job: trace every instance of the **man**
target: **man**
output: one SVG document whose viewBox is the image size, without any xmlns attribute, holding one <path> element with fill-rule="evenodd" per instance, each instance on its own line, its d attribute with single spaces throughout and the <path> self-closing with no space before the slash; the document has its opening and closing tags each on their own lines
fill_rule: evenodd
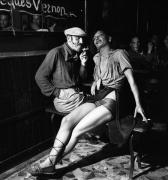
<svg viewBox="0 0 168 180">
<path fill-rule="evenodd" d="M 30 30 L 35 31 L 37 31 L 42 28 L 41 25 L 42 27 L 41 16 L 37 14 L 34 14 L 32 17 L 32 22 L 30 24 Z"/>
<path fill-rule="evenodd" d="M 10 21 L 9 14 L 5 13 L 1 13 L 0 16 L 0 30 L 3 31 L 7 31 L 11 30 L 11 27 L 8 25 L 10 25 Z"/>
<path fill-rule="evenodd" d="M 53 97 L 56 110 L 60 112 L 66 113 L 70 112 L 77 107 L 83 102 L 84 97 L 83 93 L 79 92 L 78 84 L 80 80 L 86 77 L 86 69 L 85 67 L 87 59 L 88 59 L 85 52 L 81 52 L 83 44 L 83 38 L 87 35 L 81 28 L 77 27 L 73 27 L 65 30 L 64 33 L 66 37 L 67 41 L 66 43 L 49 51 L 40 67 L 39 68 L 35 76 L 35 79 L 42 93 L 47 96 Z"/>
<path fill-rule="evenodd" d="M 138 36 L 135 36 L 131 38 L 131 43 L 130 41 L 128 52 L 130 59 L 131 65 L 133 66 L 134 70 L 147 69 L 149 68 L 149 64 L 148 63 L 147 58 L 150 58 L 149 54 L 147 57 L 144 53 L 143 55 L 143 51 L 140 48 L 141 45 L 140 40 Z"/>
</svg>

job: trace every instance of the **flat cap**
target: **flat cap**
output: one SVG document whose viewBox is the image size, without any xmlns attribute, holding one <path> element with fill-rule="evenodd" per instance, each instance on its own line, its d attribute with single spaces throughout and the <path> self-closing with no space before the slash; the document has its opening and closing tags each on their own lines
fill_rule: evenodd
<svg viewBox="0 0 168 180">
<path fill-rule="evenodd" d="M 79 36 L 83 36 L 81 37 L 85 36 L 86 36 L 86 35 L 85 31 L 78 27 L 71 27 L 73 28 L 66 29 L 64 32 L 65 35 L 68 36 L 66 35 Z"/>
</svg>

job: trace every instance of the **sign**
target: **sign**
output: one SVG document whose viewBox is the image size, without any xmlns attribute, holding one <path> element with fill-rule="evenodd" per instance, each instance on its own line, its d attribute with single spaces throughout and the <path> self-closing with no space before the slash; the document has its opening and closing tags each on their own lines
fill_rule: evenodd
<svg viewBox="0 0 168 180">
<path fill-rule="evenodd" d="M 25 12 L 31 14 L 40 14 L 41 12 L 41 0 L 0 0 L 0 10 L 11 9 L 14 11 Z"/>
<path fill-rule="evenodd" d="M 8 11 L 12 9 L 14 11 L 24 12 L 30 14 L 41 14 L 41 13 L 45 16 L 54 18 L 59 19 L 64 19 L 73 17 L 74 18 L 80 17 L 83 10 L 82 9 L 82 5 L 81 1 L 77 0 L 0 0 L 0 10 L 3 10 Z"/>
<path fill-rule="evenodd" d="M 49 16 L 60 19 L 64 18 L 73 17 L 75 18 L 78 17 L 78 13 L 77 13 L 74 8 L 73 10 L 73 5 L 72 1 L 68 1 L 64 0 L 60 1 L 56 0 L 58 1 L 50 0 L 43 0 L 42 7 L 42 9 L 44 16 Z"/>
<path fill-rule="evenodd" d="M 0 10 L 3 11 L 10 11 L 11 9 L 11 4 L 10 0 L 0 0 Z"/>
<path fill-rule="evenodd" d="M 8 11 L 12 12 L 10 13 L 13 17 L 14 26 L 17 29 L 25 31 L 29 29 L 30 30 L 31 30 L 30 26 L 31 24 L 32 18 L 36 17 L 32 15 L 40 15 L 39 17 L 41 18 L 40 29 L 46 29 L 50 31 L 51 32 L 57 31 L 61 31 L 64 29 L 74 25 L 80 26 L 84 26 L 84 4 L 85 6 L 84 0 L 0 0 L 0 11 Z M 22 18 L 18 18 L 18 14 L 20 17 Z"/>
</svg>

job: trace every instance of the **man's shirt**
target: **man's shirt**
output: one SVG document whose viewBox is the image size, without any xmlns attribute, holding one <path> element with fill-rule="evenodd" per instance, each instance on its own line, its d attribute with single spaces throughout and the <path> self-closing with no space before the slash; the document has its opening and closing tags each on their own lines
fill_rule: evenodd
<svg viewBox="0 0 168 180">
<path fill-rule="evenodd" d="M 53 49 L 49 51 L 44 60 L 40 66 L 35 76 L 35 79 L 43 94 L 47 96 L 52 96 L 50 95 L 58 96 L 60 91 L 60 89 L 64 89 L 74 87 L 78 86 L 77 85 L 79 80 L 79 76 L 80 68 L 81 64 L 78 56 L 76 52 L 71 49 L 70 48 L 67 44 L 68 43 L 64 43 L 64 44 Z"/>
</svg>

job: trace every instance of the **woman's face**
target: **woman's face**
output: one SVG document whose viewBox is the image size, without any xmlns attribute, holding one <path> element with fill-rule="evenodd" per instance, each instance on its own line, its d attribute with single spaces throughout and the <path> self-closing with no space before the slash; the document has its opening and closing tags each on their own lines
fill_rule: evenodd
<svg viewBox="0 0 168 180">
<path fill-rule="evenodd" d="M 108 44 L 108 41 L 106 35 L 105 36 L 104 32 L 101 31 L 97 31 L 94 35 L 93 40 L 94 44 L 98 50 Z"/>
</svg>

